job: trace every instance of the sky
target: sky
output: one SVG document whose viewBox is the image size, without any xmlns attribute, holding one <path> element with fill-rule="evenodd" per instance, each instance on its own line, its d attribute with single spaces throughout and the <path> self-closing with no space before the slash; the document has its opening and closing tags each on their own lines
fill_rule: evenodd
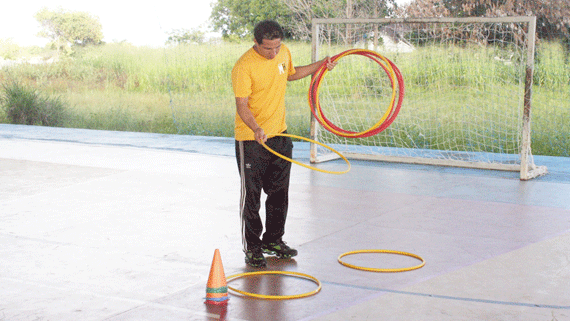
<svg viewBox="0 0 570 321">
<path fill-rule="evenodd" d="M 7 2 L 0 7 L 0 39 L 8 39 L 21 46 L 44 45 L 49 41 L 45 38 L 35 36 L 42 28 L 33 16 L 44 7 L 56 12 L 59 8 L 69 11 L 87 12 L 94 17 L 98 17 L 101 24 L 105 42 L 122 41 L 124 40 L 136 46 L 148 46 L 157 47 L 163 45 L 168 37 L 166 32 L 176 29 L 191 29 L 206 26 L 211 12 L 210 4 L 215 0 L 185 0 L 136 1 L 104 0 L 91 1 L 71 0 L 16 0 Z"/>
<path fill-rule="evenodd" d="M 168 37 L 167 32 L 177 29 L 187 29 L 202 28 L 206 31 L 211 11 L 211 4 L 216 0 L 185 0 L 134 1 L 108 0 L 85 1 L 77 0 L 16 0 L 7 2 L 0 7 L 0 40 L 8 39 L 21 46 L 44 46 L 49 39 L 35 36 L 42 28 L 33 16 L 44 7 L 50 10 L 55 11 L 62 9 L 69 11 L 87 12 L 94 17 L 98 17 L 101 24 L 105 43 L 125 41 L 137 46 L 145 46 L 158 47 L 163 46 Z M 410 0 L 396 0 L 400 3 L 405 3 Z"/>
</svg>

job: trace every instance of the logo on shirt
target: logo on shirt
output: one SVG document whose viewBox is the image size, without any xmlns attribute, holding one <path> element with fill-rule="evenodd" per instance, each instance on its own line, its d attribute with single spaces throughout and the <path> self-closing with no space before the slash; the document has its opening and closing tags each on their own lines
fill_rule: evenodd
<svg viewBox="0 0 570 321">
<path fill-rule="evenodd" d="M 285 62 L 281 63 L 278 66 L 279 72 L 280 74 L 284 74 L 287 69 Z"/>
</svg>

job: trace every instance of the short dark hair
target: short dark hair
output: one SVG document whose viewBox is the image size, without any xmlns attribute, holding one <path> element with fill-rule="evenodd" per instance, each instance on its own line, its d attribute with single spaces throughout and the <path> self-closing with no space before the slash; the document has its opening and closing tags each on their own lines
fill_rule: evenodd
<svg viewBox="0 0 570 321">
<path fill-rule="evenodd" d="M 260 44 L 263 42 L 263 39 L 271 40 L 278 39 L 284 39 L 284 32 L 281 26 L 276 22 L 272 20 L 265 20 L 260 22 L 255 26 L 254 31 L 254 36 L 257 43 Z"/>
</svg>

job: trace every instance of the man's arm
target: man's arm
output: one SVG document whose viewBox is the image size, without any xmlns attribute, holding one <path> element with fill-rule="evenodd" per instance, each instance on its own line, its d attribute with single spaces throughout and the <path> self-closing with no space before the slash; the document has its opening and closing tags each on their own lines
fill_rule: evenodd
<svg viewBox="0 0 570 321">
<path fill-rule="evenodd" d="M 248 106 L 249 97 L 236 97 L 236 102 L 237 112 L 240 117 L 245 124 L 254 132 L 254 137 L 256 141 L 265 143 L 267 141 L 267 137 L 263 130 L 257 123 L 251 111 Z"/>
<path fill-rule="evenodd" d="M 328 70 L 332 70 L 336 66 L 337 62 L 332 62 L 328 56 L 322 60 L 305 66 L 295 67 L 296 72 L 288 77 L 288 81 L 292 81 L 301 79 L 313 74 L 320 68 L 322 64 L 326 63 Z"/>
</svg>

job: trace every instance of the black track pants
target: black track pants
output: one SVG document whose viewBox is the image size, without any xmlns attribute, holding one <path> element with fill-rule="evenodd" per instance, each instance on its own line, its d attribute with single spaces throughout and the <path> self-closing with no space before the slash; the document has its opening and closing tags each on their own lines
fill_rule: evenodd
<svg viewBox="0 0 570 321">
<path fill-rule="evenodd" d="M 245 251 L 261 246 L 262 242 L 269 243 L 280 240 L 285 231 L 285 224 L 288 207 L 288 197 L 291 163 L 271 153 L 256 141 L 236 141 L 236 155 L 241 181 L 240 213 L 242 225 L 242 239 Z M 266 145 L 278 153 L 291 158 L 293 145 L 289 137 L 276 136 L 267 140 Z M 259 214 L 261 198 L 261 190 L 268 195 L 265 203 L 266 215 L 266 221 L 265 232 L 262 239 L 263 225 Z"/>
</svg>

